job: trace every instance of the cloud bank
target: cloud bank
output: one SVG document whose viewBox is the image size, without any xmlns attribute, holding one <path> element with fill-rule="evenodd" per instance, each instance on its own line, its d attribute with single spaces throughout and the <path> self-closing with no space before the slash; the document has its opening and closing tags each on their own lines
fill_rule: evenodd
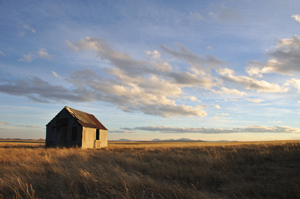
<svg viewBox="0 0 300 199">
<path fill-rule="evenodd" d="M 32 76 L 24 79 L 14 80 L 0 79 L 0 92 L 27 97 L 37 102 L 50 103 L 56 101 L 87 102 L 92 101 L 102 101 L 110 103 L 127 112 L 141 112 L 148 115 L 167 117 L 190 116 L 204 117 L 208 115 L 204 109 L 208 106 L 201 104 L 201 98 L 185 93 L 188 89 L 207 91 L 216 95 L 234 95 L 242 97 L 248 95 L 245 91 L 250 90 L 259 93 L 286 93 L 290 91 L 290 87 L 294 87 L 300 90 L 300 80 L 295 78 L 288 80 L 282 85 L 258 79 L 264 73 L 274 72 L 284 74 L 289 74 L 299 70 L 300 44 L 300 38 L 296 35 L 291 38 L 280 40 L 274 49 L 267 54 L 272 58 L 265 64 L 254 61 L 245 69 L 249 76 L 241 75 L 236 75 L 234 70 L 224 67 L 229 63 L 212 55 L 199 55 L 191 51 L 182 44 L 176 42 L 174 47 L 160 45 L 159 49 L 166 55 L 171 56 L 171 59 L 164 59 L 158 50 L 145 51 L 145 59 L 137 59 L 128 54 L 117 49 L 104 39 L 95 37 L 87 37 L 75 42 L 66 41 L 67 45 L 73 50 L 78 53 L 85 51 L 93 52 L 102 61 L 108 63 L 98 72 L 90 68 L 73 71 L 68 77 L 63 78 L 52 70 L 52 75 L 68 83 L 69 87 L 49 83 L 37 77 Z M 25 55 L 18 61 L 30 62 L 37 57 L 49 60 L 53 59 L 46 49 L 41 48 L 34 54 Z M 263 99 L 253 99 L 249 96 L 246 101 L 257 103 L 261 103 Z M 177 62 L 184 62 L 188 65 L 181 68 L 173 65 Z M 182 99 L 187 100 L 194 103 L 182 103 Z M 221 109 L 220 105 L 215 105 L 214 108 Z M 237 85 L 240 89 L 231 88 Z"/>
<path fill-rule="evenodd" d="M 154 132 L 167 133 L 189 133 L 210 134 L 220 134 L 241 133 L 300 133 L 300 129 L 299 128 L 295 128 L 284 126 L 275 126 L 271 127 L 265 126 L 252 126 L 241 128 L 224 129 L 222 128 L 204 128 L 206 127 L 198 128 L 178 127 L 157 126 L 148 126 L 144 127 L 137 127 L 133 129 L 135 130 L 150 131 Z"/>
</svg>

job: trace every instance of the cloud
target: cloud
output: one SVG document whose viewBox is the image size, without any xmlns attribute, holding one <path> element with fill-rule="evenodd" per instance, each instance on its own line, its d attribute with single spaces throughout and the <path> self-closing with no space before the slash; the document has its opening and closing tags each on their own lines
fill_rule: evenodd
<svg viewBox="0 0 300 199">
<path fill-rule="evenodd" d="M 27 62 L 31 62 L 34 59 L 38 57 L 49 60 L 49 61 L 53 60 L 53 59 L 52 55 L 48 54 L 47 50 L 43 48 L 40 48 L 38 52 L 34 53 L 35 54 L 30 53 L 26 55 L 23 55 L 23 58 L 21 58 L 17 61 Z"/>
<path fill-rule="evenodd" d="M 108 44 L 104 39 L 93 37 L 87 37 L 83 39 L 73 43 L 69 41 L 66 41 L 67 45 L 76 51 L 89 50 L 95 51 L 100 58 L 100 59 L 109 61 L 110 65 L 114 68 L 109 72 L 114 75 L 121 76 L 119 75 L 130 77 L 154 75 L 159 75 L 165 78 L 172 78 L 174 84 L 181 84 L 187 86 L 193 86 L 197 85 L 208 88 L 217 84 L 212 78 L 204 75 L 200 75 L 194 72 L 194 73 L 189 72 L 185 71 L 178 71 L 172 70 L 172 66 L 168 63 L 159 59 L 161 54 L 156 50 L 152 52 L 147 50 L 145 55 L 150 56 L 158 61 L 156 62 L 149 62 L 142 60 L 137 60 L 132 58 L 129 54 L 123 53 L 115 49 Z M 206 59 L 204 59 L 188 50 L 188 49 L 181 44 L 178 44 L 180 47 L 179 51 L 170 49 L 165 46 L 161 46 L 162 49 L 172 55 L 179 59 L 183 59 L 194 65 L 204 64 L 207 67 L 212 67 L 221 64 L 225 62 L 215 57 L 208 55 Z"/>
<path fill-rule="evenodd" d="M 247 94 L 245 92 L 239 91 L 236 89 L 229 89 L 225 87 L 221 87 L 221 90 L 217 91 L 213 89 L 211 89 L 212 92 L 217 94 L 221 94 L 224 95 L 222 94 L 231 95 L 229 94 L 240 96 L 246 96 Z"/>
<path fill-rule="evenodd" d="M 211 78 L 207 77 L 198 77 L 197 75 L 184 71 L 183 72 L 177 71 L 173 71 L 168 73 L 167 72 L 166 76 L 171 77 L 174 81 L 174 83 L 189 86 L 199 86 L 207 88 L 209 88 L 213 86 L 215 86 L 219 83 L 213 81 Z"/>
<path fill-rule="evenodd" d="M 6 56 L 1 50 L 0 53 L 2 56 Z"/>
<path fill-rule="evenodd" d="M 24 23 L 23 28 L 29 30 L 33 33 L 36 33 L 36 30 L 30 27 L 29 25 L 25 24 Z"/>
<path fill-rule="evenodd" d="M 156 50 L 152 51 L 154 52 L 148 51 L 146 51 L 146 55 L 153 59 L 160 59 L 161 58 L 161 54 Z"/>
<path fill-rule="evenodd" d="M 23 58 L 21 58 L 17 61 L 27 62 L 31 62 L 35 56 L 36 55 L 29 53 L 31 54 L 23 55 Z"/>
<path fill-rule="evenodd" d="M 222 109 L 221 108 L 219 105 L 215 105 L 214 108 L 218 109 Z"/>
<path fill-rule="evenodd" d="M 219 59 L 218 58 L 211 55 L 206 55 L 206 57 L 202 57 L 192 52 L 188 49 L 182 44 L 181 43 L 177 43 L 174 45 L 178 48 L 176 49 L 172 49 L 164 45 L 161 45 L 160 47 L 164 52 L 169 54 L 175 58 L 178 59 L 182 59 L 189 63 L 189 64 L 202 72 L 208 72 L 209 70 L 209 68 L 216 68 L 218 67 L 226 64 L 226 61 Z"/>
<path fill-rule="evenodd" d="M 258 80 L 252 77 L 242 76 L 234 76 L 231 72 L 229 73 L 224 73 L 223 69 L 216 72 L 218 72 L 222 75 L 224 75 L 220 78 L 226 81 L 233 82 L 242 85 L 246 87 L 246 89 L 252 90 L 256 90 L 258 92 L 277 93 L 284 93 L 289 91 L 289 88 L 282 86 L 279 85 L 274 83 L 270 83 L 266 81 L 262 80 Z"/>
<path fill-rule="evenodd" d="M 267 121 L 270 123 L 284 123 L 281 121 Z"/>
<path fill-rule="evenodd" d="M 74 50 L 76 51 L 89 50 L 95 51 L 100 58 L 100 59 L 109 61 L 111 65 L 117 68 L 127 75 L 133 77 L 137 75 L 144 75 L 153 73 L 157 73 L 156 69 L 150 64 L 142 60 L 136 60 L 132 58 L 129 54 L 123 53 L 119 51 L 112 48 L 105 40 L 101 38 L 91 37 L 87 37 L 83 39 L 82 39 L 77 42 L 71 43 L 70 41 L 66 41 L 66 44 Z"/>
<path fill-rule="evenodd" d="M 202 117 L 208 114 L 203 110 L 204 106 L 200 105 L 196 106 L 178 105 L 174 99 L 175 98 L 179 98 L 182 93 L 181 87 L 169 81 L 154 75 L 150 76 L 146 80 L 141 77 L 129 77 L 120 71 L 113 73 L 115 76 L 104 78 L 91 69 L 84 69 L 72 73 L 70 77 L 65 80 L 72 84 L 72 89 L 68 89 L 61 86 L 52 85 L 44 81 L 37 77 L 33 77 L 23 80 L 9 81 L 11 80 L 3 80 L 0 83 L 0 91 L 12 95 L 25 96 L 35 101 L 47 103 L 54 101 L 70 101 L 74 102 L 97 101 L 103 101 L 111 103 L 118 106 L 122 110 L 128 112 L 142 112 L 146 114 L 165 117 L 184 116 L 198 116 Z M 52 75 L 57 74 L 53 70 Z"/>
<path fill-rule="evenodd" d="M 291 18 L 293 18 L 298 22 L 300 23 L 300 15 L 298 14 L 294 14 L 296 15 L 292 15 Z"/>
<path fill-rule="evenodd" d="M 205 19 L 200 13 L 196 12 L 190 12 L 190 19 L 200 21 L 205 21 Z"/>
<path fill-rule="evenodd" d="M 253 126 L 238 128 L 227 129 L 219 128 L 204 128 L 206 127 L 199 128 L 179 127 L 158 126 L 147 126 L 145 127 L 135 127 L 134 130 L 138 130 L 154 132 L 167 133 L 189 133 L 210 134 L 220 134 L 241 133 L 300 133 L 300 129 L 299 128 L 295 128 L 284 126 L 275 126 L 271 127 L 265 126 Z"/>
<path fill-rule="evenodd" d="M 34 128 L 40 128 L 38 126 L 34 125 L 15 125 L 8 123 L 4 121 L 0 121 L 0 125 L 6 125 L 19 127 Z"/>
<path fill-rule="evenodd" d="M 235 71 L 228 68 L 220 68 L 216 70 L 219 74 L 223 76 L 230 75 L 234 75 L 235 73 Z"/>
<path fill-rule="evenodd" d="M 255 99 L 246 98 L 247 101 L 255 103 L 260 103 L 264 101 L 263 99 L 257 99 L 259 98 Z"/>
<path fill-rule="evenodd" d="M 201 102 L 201 100 L 200 100 L 194 96 L 190 96 L 182 98 L 185 100 L 189 99 L 190 101 L 197 102 Z"/>
<path fill-rule="evenodd" d="M 30 77 L 29 79 L 23 80 L 9 81 L 11 80 L 0 80 L 0 92 L 1 92 L 13 95 L 21 96 L 25 96 L 35 101 L 39 102 L 48 103 L 52 100 L 53 101 L 61 101 L 66 100 L 76 102 L 91 101 L 87 94 L 86 96 L 84 93 L 80 93 L 76 90 L 69 90 L 60 86 L 52 85 L 48 83 L 37 77 Z"/>
<path fill-rule="evenodd" d="M 296 88 L 298 89 L 298 93 L 300 93 L 300 79 L 298 79 L 292 78 L 294 79 L 286 80 L 288 81 L 284 84 L 288 86 L 288 85 L 292 85 Z"/>
<path fill-rule="evenodd" d="M 122 134 L 132 134 L 139 133 L 139 132 L 127 130 L 110 130 L 109 133 Z"/>
<path fill-rule="evenodd" d="M 49 60 L 53 60 L 53 59 L 52 55 L 49 55 L 46 49 L 42 48 L 40 48 L 37 54 L 39 55 L 39 57 Z"/>
<path fill-rule="evenodd" d="M 184 87 L 200 87 L 208 89 L 220 83 L 210 76 L 198 74 L 189 68 L 187 71 L 175 70 L 169 63 L 162 59 L 161 54 L 157 50 L 153 51 L 146 51 L 146 57 L 150 58 L 150 61 L 133 59 L 130 55 L 120 51 L 111 46 L 104 39 L 93 37 L 88 37 L 76 42 L 66 41 L 67 45 L 76 51 L 89 50 L 94 51 L 101 60 L 109 61 L 110 67 L 103 70 L 111 78 L 105 78 L 105 82 L 101 76 L 94 75 L 91 69 L 78 71 L 74 72 L 68 80 L 76 86 L 93 93 L 95 97 L 95 100 L 106 101 L 114 104 L 124 111 L 131 112 L 140 111 L 146 114 L 166 117 L 181 116 L 206 116 L 207 114 L 203 109 L 204 105 L 193 106 L 179 105 L 176 102 L 176 98 L 181 98 Z M 171 49 L 164 47 L 176 54 L 178 59 L 190 59 L 194 63 L 199 60 L 212 65 L 219 63 L 216 58 L 209 57 L 205 60 L 193 53 L 182 45 L 179 54 Z"/>
<path fill-rule="evenodd" d="M 34 125 L 14 125 L 20 127 L 33 128 L 40 128 L 38 126 Z"/>
<path fill-rule="evenodd" d="M 221 4 L 216 6 L 216 12 L 210 12 L 209 15 L 213 17 L 218 21 L 224 23 L 228 23 L 236 21 L 241 21 L 243 19 L 243 15 L 238 12 L 235 10 Z"/>
<path fill-rule="evenodd" d="M 267 51 L 267 56 L 270 57 L 268 61 L 264 64 L 259 62 L 255 62 L 257 66 L 251 66 L 251 65 L 246 69 L 250 76 L 251 75 L 256 75 L 262 77 L 261 73 L 262 74 L 267 73 L 276 73 L 286 75 L 293 75 L 300 72 L 300 66 L 299 68 L 300 58 L 300 37 L 296 35 L 292 36 L 294 37 L 279 40 L 274 48 Z"/>
<path fill-rule="evenodd" d="M 55 71 L 52 71 L 53 76 L 58 77 L 56 78 L 62 79 L 62 77 L 58 75 Z"/>
</svg>

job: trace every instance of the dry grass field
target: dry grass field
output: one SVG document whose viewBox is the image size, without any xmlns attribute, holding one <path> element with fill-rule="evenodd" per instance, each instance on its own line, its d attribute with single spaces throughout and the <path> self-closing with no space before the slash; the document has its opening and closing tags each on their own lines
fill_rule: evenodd
<svg viewBox="0 0 300 199">
<path fill-rule="evenodd" d="M 143 198 L 272 198 L 300 198 L 300 141 L 256 142 L 209 143 L 203 142 L 198 143 L 150 142 L 110 142 L 108 148 L 97 150 L 65 149 L 56 148 L 44 149 L 43 143 L 0 142 L 0 198 Z"/>
</svg>

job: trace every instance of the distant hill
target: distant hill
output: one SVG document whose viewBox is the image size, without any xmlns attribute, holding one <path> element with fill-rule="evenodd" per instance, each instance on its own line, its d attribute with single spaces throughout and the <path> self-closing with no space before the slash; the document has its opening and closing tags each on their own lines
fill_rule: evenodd
<svg viewBox="0 0 300 199">
<path fill-rule="evenodd" d="M 117 140 L 112 140 L 114 141 L 127 142 L 132 142 L 134 140 L 125 139 L 124 138 Z"/>
</svg>

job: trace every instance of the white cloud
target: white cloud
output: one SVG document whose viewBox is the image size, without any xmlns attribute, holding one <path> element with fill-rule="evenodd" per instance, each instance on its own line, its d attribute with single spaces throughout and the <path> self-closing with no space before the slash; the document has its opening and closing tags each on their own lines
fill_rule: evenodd
<svg viewBox="0 0 300 199">
<path fill-rule="evenodd" d="M 300 23 L 300 15 L 298 14 L 294 14 L 296 15 L 292 15 L 291 18 L 293 18 L 298 22 Z"/>
<path fill-rule="evenodd" d="M 251 76 L 255 76 L 262 77 L 264 76 L 261 74 L 261 69 L 258 67 L 250 67 L 250 66 L 246 68 L 246 72 Z"/>
<path fill-rule="evenodd" d="M 287 80 L 286 84 L 284 85 L 292 85 L 296 88 L 298 89 L 298 94 L 300 91 L 300 79 L 295 79 L 294 77 L 293 79 Z"/>
<path fill-rule="evenodd" d="M 227 74 L 226 75 L 221 77 L 221 79 L 231 82 L 234 82 L 238 84 L 242 85 L 246 87 L 246 89 L 256 90 L 258 92 L 277 93 L 284 93 L 289 91 L 290 89 L 284 86 L 280 86 L 280 85 L 274 83 L 270 83 L 266 81 L 262 80 L 258 80 L 252 77 L 242 76 L 235 76 L 230 73 L 223 73 L 221 70 L 221 73 L 219 72 L 221 75 Z"/>
<path fill-rule="evenodd" d="M 201 102 L 201 100 L 200 100 L 194 96 L 190 96 L 182 98 L 185 100 L 189 99 L 190 101 L 197 102 Z"/>
<path fill-rule="evenodd" d="M 49 55 L 46 49 L 42 48 L 40 48 L 37 54 L 39 55 L 39 57 L 50 60 L 54 60 L 53 59 L 52 55 Z"/>
<path fill-rule="evenodd" d="M 281 121 L 269 121 L 269 123 L 284 123 Z"/>
<path fill-rule="evenodd" d="M 30 27 L 30 26 L 26 24 L 22 26 L 24 27 L 22 28 L 29 30 L 33 33 L 36 33 L 36 30 Z"/>
<path fill-rule="evenodd" d="M 246 69 L 249 75 L 256 75 L 262 78 L 261 74 L 266 73 L 276 73 L 286 75 L 295 75 L 295 73 L 300 73 L 300 69 L 299 65 L 300 61 L 300 37 L 296 35 L 292 36 L 294 37 L 279 40 L 274 48 L 267 51 L 267 56 L 270 57 L 268 61 L 264 64 L 259 62 L 255 62 L 257 66 L 251 66 L 254 64 L 250 63 L 249 65 Z"/>
<path fill-rule="evenodd" d="M 1 50 L 0 53 L 1 55 L 6 56 Z"/>
<path fill-rule="evenodd" d="M 146 114 L 152 115 L 156 115 L 164 117 L 185 116 L 198 116 L 202 117 L 208 114 L 202 110 L 204 106 L 195 106 L 178 105 L 173 98 L 175 97 L 179 97 L 182 93 L 181 87 L 155 75 L 151 76 L 147 79 L 140 77 L 129 77 L 121 71 L 117 69 L 113 73 L 119 80 L 112 80 L 103 81 L 103 78 L 90 69 L 79 71 L 77 71 L 72 74 L 70 80 L 75 86 L 85 90 L 93 95 L 95 100 L 106 101 L 114 104 L 124 111 L 129 112 L 141 111 Z"/>
<path fill-rule="evenodd" d="M 254 99 L 246 98 L 247 101 L 255 103 L 260 103 L 264 101 L 263 99 L 257 99 L 259 98 Z"/>
<path fill-rule="evenodd" d="M 221 68 L 216 70 L 219 74 L 223 76 L 228 75 L 234 75 L 235 73 L 235 71 L 228 68 Z"/>
<path fill-rule="evenodd" d="M 118 134 L 134 134 L 139 133 L 139 132 L 127 130 L 111 130 L 108 132 Z"/>
<path fill-rule="evenodd" d="M 155 51 L 146 51 L 146 55 L 154 59 L 160 59 L 161 55 L 157 50 L 153 50 Z"/>
<path fill-rule="evenodd" d="M 40 48 L 38 52 L 34 53 L 35 54 L 30 53 L 26 55 L 23 55 L 23 58 L 21 58 L 17 61 L 30 62 L 34 59 L 38 57 L 49 60 L 49 61 L 53 60 L 53 59 L 52 55 L 48 54 L 47 50 L 43 48 Z"/>
<path fill-rule="evenodd" d="M 215 105 L 214 108 L 218 109 L 222 109 L 221 108 L 219 105 Z"/>
<path fill-rule="evenodd" d="M 133 129 L 135 130 L 139 130 L 156 132 L 165 133 L 190 133 L 211 134 L 218 134 L 239 133 L 300 133 L 300 129 L 299 128 L 295 128 L 284 126 L 275 126 L 271 127 L 265 126 L 256 126 L 242 127 L 229 129 L 217 128 L 204 128 L 206 127 L 199 128 L 179 127 L 158 126 L 148 126 L 144 127 L 137 127 Z"/>
<path fill-rule="evenodd" d="M 236 89 L 229 89 L 225 87 L 221 87 L 221 90 L 217 91 L 213 89 L 211 89 L 212 92 L 218 94 L 224 94 L 231 95 L 229 94 L 240 96 L 244 96 L 248 95 L 244 92 L 239 91 Z"/>
<path fill-rule="evenodd" d="M 56 78 L 62 79 L 62 77 L 58 75 L 55 71 L 52 71 L 53 76 L 58 77 Z"/>
<path fill-rule="evenodd" d="M 70 80 L 82 89 L 83 87 L 88 91 L 92 91 L 98 98 L 96 99 L 116 104 L 119 108 L 125 111 L 140 111 L 146 114 L 155 115 L 159 115 L 164 117 L 181 116 L 206 116 L 207 114 L 203 109 L 205 105 L 192 106 L 178 105 L 175 100 L 177 98 L 182 98 L 183 92 L 183 88 L 188 87 L 198 87 L 208 89 L 219 84 L 218 80 L 206 74 L 197 73 L 193 68 L 198 67 L 213 67 L 223 62 L 214 57 L 210 56 L 203 58 L 191 52 L 180 43 L 180 50 L 174 50 L 164 46 L 161 47 L 163 50 L 177 59 L 182 59 L 191 64 L 191 67 L 184 71 L 175 69 L 168 63 L 163 60 L 160 54 L 157 50 L 153 51 L 146 51 L 146 55 L 152 59 L 149 61 L 134 59 L 128 54 L 119 51 L 112 47 L 104 40 L 100 38 L 92 38 L 88 37 L 74 43 L 66 41 L 69 46 L 78 52 L 86 49 L 95 51 L 102 60 L 107 60 L 112 67 L 104 71 L 113 78 L 105 81 L 101 81 L 102 77 L 98 77 L 98 80 L 91 77 L 86 77 L 85 72 L 91 73 L 87 71 L 79 71 L 73 74 Z M 193 97 L 189 99 L 195 100 Z"/>
<path fill-rule="evenodd" d="M 23 58 L 21 58 L 17 61 L 27 62 L 31 62 L 35 56 L 36 55 L 29 53 L 31 54 L 23 55 Z"/>
<path fill-rule="evenodd" d="M 230 114 L 226 113 L 222 113 L 223 116 L 230 116 Z"/>
</svg>

